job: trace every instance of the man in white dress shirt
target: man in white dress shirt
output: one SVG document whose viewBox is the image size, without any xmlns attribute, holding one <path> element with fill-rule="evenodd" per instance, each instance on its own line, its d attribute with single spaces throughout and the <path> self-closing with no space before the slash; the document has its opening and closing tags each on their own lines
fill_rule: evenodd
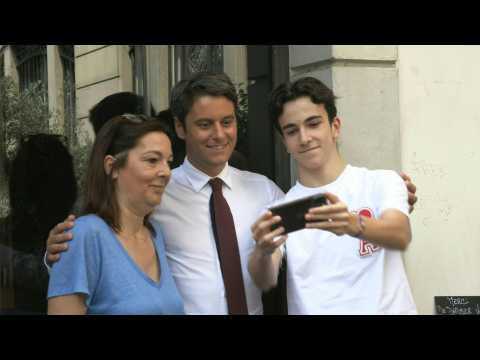
<svg viewBox="0 0 480 360">
<path fill-rule="evenodd" d="M 249 314 L 263 314 L 261 291 L 254 283 L 247 269 L 249 253 L 253 251 L 255 245 L 250 228 L 261 210 L 271 203 L 282 199 L 284 195 L 280 188 L 265 176 L 246 171 L 239 170 L 228 165 L 228 161 L 235 147 L 237 139 L 237 127 L 236 112 L 238 108 L 237 94 L 231 81 L 225 74 L 199 73 L 177 84 L 172 91 L 170 108 L 175 118 L 175 127 L 178 136 L 186 141 L 186 159 L 181 166 L 173 170 L 170 182 L 166 188 L 161 204 L 152 215 L 154 220 L 160 222 L 164 233 L 167 255 L 172 273 L 185 304 L 186 314 L 228 314 L 226 295 L 209 210 L 209 202 L 212 191 L 208 183 L 211 178 L 217 177 L 223 180 L 223 195 L 228 203 L 233 216 L 241 263 L 244 286 Z M 49 262 L 55 262 L 59 257 L 60 253 L 68 248 L 65 242 L 71 240 L 69 233 L 62 233 L 73 226 L 73 216 L 67 221 L 60 223 L 51 232 L 47 244 L 47 257 Z"/>
<path fill-rule="evenodd" d="M 238 103 L 235 89 L 229 78 L 222 74 L 199 74 L 193 76 L 190 80 L 179 85 L 183 91 L 173 91 L 170 109 L 174 115 L 177 135 L 185 140 L 187 156 L 183 164 L 172 171 L 171 181 L 167 187 L 161 204 L 152 217 L 161 224 L 164 232 L 168 259 L 179 290 L 184 299 L 186 314 L 228 314 L 225 290 L 209 210 L 209 202 L 212 191 L 208 182 L 212 178 L 219 178 L 223 180 L 223 195 L 229 205 L 234 221 L 239 251 L 248 310 L 250 314 L 262 314 L 261 292 L 254 284 L 247 270 L 248 254 L 253 250 L 254 242 L 251 236 L 250 227 L 261 209 L 270 202 L 283 198 L 284 194 L 272 181 L 262 175 L 236 169 L 228 165 L 228 161 L 235 147 L 237 139 L 236 115 Z"/>
</svg>

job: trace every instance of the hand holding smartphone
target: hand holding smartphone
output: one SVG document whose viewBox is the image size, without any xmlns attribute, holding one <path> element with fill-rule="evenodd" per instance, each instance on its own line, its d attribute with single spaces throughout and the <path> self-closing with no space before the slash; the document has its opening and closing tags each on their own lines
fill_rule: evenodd
<svg viewBox="0 0 480 360">
<path fill-rule="evenodd" d="M 321 193 L 299 199 L 273 207 L 269 209 L 274 215 L 278 215 L 282 218 L 281 222 L 273 225 L 272 227 L 272 231 L 281 226 L 285 227 L 285 234 L 305 228 L 306 224 L 305 216 L 309 209 L 320 206 L 327 205 L 327 200 L 324 194 Z"/>
</svg>

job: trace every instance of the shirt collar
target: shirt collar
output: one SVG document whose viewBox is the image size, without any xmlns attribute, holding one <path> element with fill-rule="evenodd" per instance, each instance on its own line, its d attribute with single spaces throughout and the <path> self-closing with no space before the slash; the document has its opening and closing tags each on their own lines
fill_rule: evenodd
<svg viewBox="0 0 480 360">
<path fill-rule="evenodd" d="M 342 184 L 344 178 L 348 175 L 351 170 L 351 165 L 347 164 L 345 168 L 342 172 L 335 180 L 330 183 L 317 187 L 308 187 L 302 184 L 301 184 L 299 180 L 296 181 L 296 186 L 304 191 L 309 192 L 313 190 L 314 191 L 331 191 L 331 189 L 337 186 L 339 185 L 337 184 Z"/>
<path fill-rule="evenodd" d="M 197 192 L 201 191 L 205 186 L 208 186 L 208 182 L 213 177 L 211 177 L 195 167 L 186 157 L 183 164 L 181 166 L 185 174 L 193 189 Z M 219 175 L 216 177 L 221 179 L 228 188 L 232 189 L 232 178 L 230 169 L 228 163 L 226 165 Z"/>
</svg>

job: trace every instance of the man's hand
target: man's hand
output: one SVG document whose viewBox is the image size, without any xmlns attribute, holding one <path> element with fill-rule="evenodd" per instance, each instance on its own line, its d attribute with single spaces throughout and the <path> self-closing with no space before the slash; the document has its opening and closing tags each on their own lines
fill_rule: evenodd
<svg viewBox="0 0 480 360">
<path fill-rule="evenodd" d="M 336 195 L 328 192 L 324 194 L 328 200 L 328 205 L 324 205 L 319 207 L 311 208 L 305 216 L 307 221 L 306 228 L 323 230 L 331 232 L 339 236 L 346 234 L 352 236 L 359 233 L 360 229 L 357 217 L 355 214 L 349 212 L 346 204 L 339 199 Z"/>
<path fill-rule="evenodd" d="M 65 221 L 58 224 L 50 231 L 49 236 L 47 242 L 47 261 L 50 265 L 54 263 L 60 259 L 60 253 L 66 251 L 68 248 L 68 244 L 65 242 L 72 240 L 72 233 L 64 231 L 71 229 L 74 225 L 75 215 L 69 215 Z"/>
<path fill-rule="evenodd" d="M 263 215 L 252 225 L 251 229 L 254 239 L 256 243 L 256 248 L 261 251 L 262 255 L 270 255 L 274 253 L 276 249 L 280 247 L 287 239 L 287 235 L 281 236 L 285 230 L 282 226 L 272 231 L 271 226 L 281 221 L 281 216 L 275 216 L 269 211 Z"/>
<path fill-rule="evenodd" d="M 404 181 L 408 191 L 408 193 L 409 213 L 412 213 L 414 209 L 414 206 L 418 199 L 416 195 L 415 196 L 416 191 L 416 187 L 411 180 L 411 179 L 408 175 L 403 172 L 398 173 L 402 178 Z"/>
<path fill-rule="evenodd" d="M 281 221 L 281 216 L 274 216 L 269 210 L 259 218 L 251 227 L 251 229 L 256 245 L 249 257 L 248 269 L 256 285 L 265 292 L 276 286 L 278 281 L 278 275 L 283 255 L 279 247 L 287 240 L 287 235 L 281 235 L 286 231 L 282 226 L 272 231 L 271 227 Z"/>
</svg>

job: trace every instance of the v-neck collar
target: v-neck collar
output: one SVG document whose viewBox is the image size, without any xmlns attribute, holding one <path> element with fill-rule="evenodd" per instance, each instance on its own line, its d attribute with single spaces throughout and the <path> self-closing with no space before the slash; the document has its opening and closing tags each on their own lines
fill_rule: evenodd
<svg viewBox="0 0 480 360">
<path fill-rule="evenodd" d="M 151 236 L 151 240 L 153 243 L 157 261 L 160 278 L 158 282 L 154 281 L 151 277 L 146 274 L 130 255 L 115 232 L 109 227 L 108 227 L 115 243 L 119 247 L 120 251 L 135 270 L 135 271 L 151 285 L 157 287 L 162 287 L 163 283 L 164 276 L 162 266 L 161 268 L 160 252 L 158 248 L 154 236 L 150 231 Z"/>
</svg>

